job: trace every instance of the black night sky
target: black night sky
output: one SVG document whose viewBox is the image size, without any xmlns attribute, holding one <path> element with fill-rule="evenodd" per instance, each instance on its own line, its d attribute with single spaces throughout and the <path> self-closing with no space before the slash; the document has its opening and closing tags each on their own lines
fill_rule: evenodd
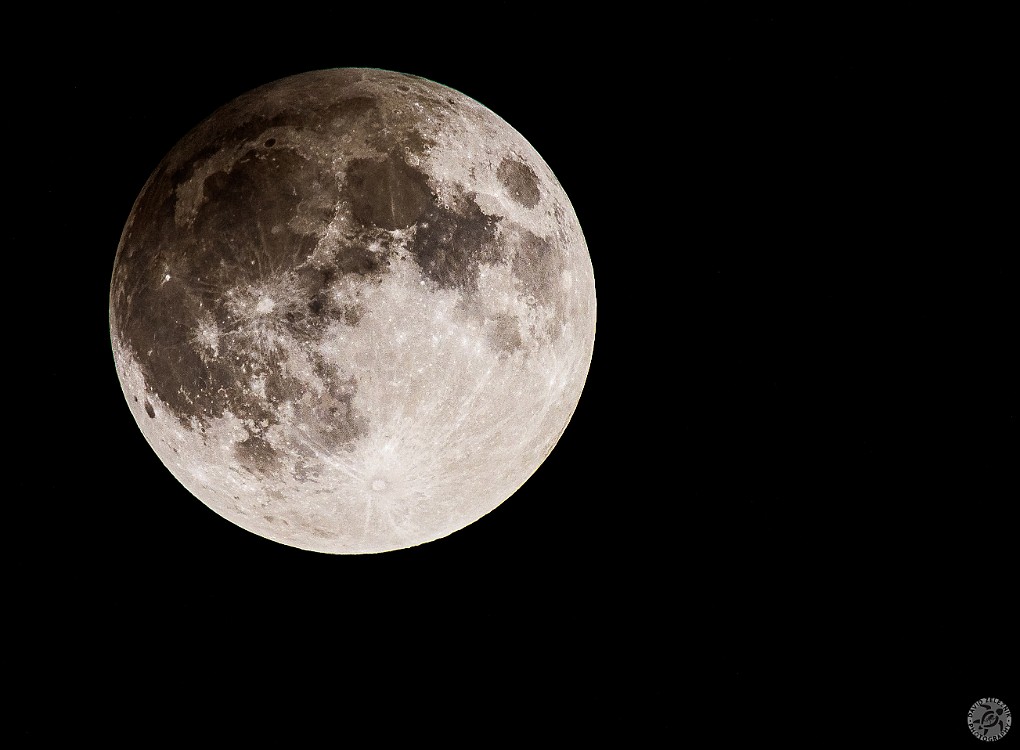
<svg viewBox="0 0 1020 750">
<path fill-rule="evenodd" d="M 6 247 L 16 264 L 9 276 L 9 444 L 7 600 L 9 683 L 20 697 L 9 734 L 26 746 L 55 734 L 112 738 L 181 732 L 190 737 L 293 726 L 322 739 L 464 740 L 487 747 L 491 737 L 583 746 L 598 738 L 638 747 L 715 739 L 733 746 L 792 738 L 965 738 L 969 704 L 991 695 L 1020 710 L 1014 637 L 1003 612 L 1016 593 L 1017 485 L 1016 260 L 1006 218 L 1004 47 L 991 31 L 997 23 L 808 18 L 769 14 L 696 19 L 617 9 L 618 15 L 553 17 L 539 7 L 495 2 L 480 17 L 421 17 L 393 9 L 295 23 L 269 15 L 224 21 L 67 18 L 26 28 L 35 57 L 5 55 Z M 574 204 L 593 259 L 599 307 L 595 354 L 583 398 L 558 447 L 527 484 L 502 506 L 460 533 L 422 547 L 374 556 L 333 557 L 287 548 L 247 533 L 216 516 L 175 481 L 142 438 L 123 399 L 110 351 L 107 312 L 110 274 L 121 230 L 142 184 L 173 144 L 214 109 L 257 85 L 310 69 L 382 67 L 428 77 L 474 97 L 516 127 L 548 162 Z M 110 25 L 104 33 L 78 33 L 78 24 Z"/>
</svg>

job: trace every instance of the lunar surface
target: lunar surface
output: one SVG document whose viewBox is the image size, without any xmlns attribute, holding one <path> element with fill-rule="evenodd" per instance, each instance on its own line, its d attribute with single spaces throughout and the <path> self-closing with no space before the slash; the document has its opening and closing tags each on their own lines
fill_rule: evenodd
<svg viewBox="0 0 1020 750">
<path fill-rule="evenodd" d="M 146 440 L 177 479 L 212 510 L 248 531 L 293 547 L 333 554 L 374 553 L 410 547 L 449 535 L 484 516 L 513 494 L 549 455 L 577 406 L 594 350 L 596 303 L 592 264 L 574 209 L 548 166 L 522 136 L 485 106 L 454 90 L 418 77 L 372 69 L 333 69 L 293 76 L 255 89 L 218 110 L 183 138 L 156 168 L 134 204 L 118 248 L 110 287 L 111 348 L 126 400 Z"/>
</svg>

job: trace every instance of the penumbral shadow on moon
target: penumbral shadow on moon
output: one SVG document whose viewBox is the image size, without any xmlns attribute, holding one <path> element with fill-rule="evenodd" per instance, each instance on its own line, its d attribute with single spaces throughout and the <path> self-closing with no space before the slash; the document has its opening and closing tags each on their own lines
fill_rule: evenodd
<svg viewBox="0 0 1020 750">
<path fill-rule="evenodd" d="M 376 69 L 333 69 L 292 76 L 253 90 L 219 109 L 185 136 L 160 163 L 139 194 L 122 234 L 111 281 L 110 324 L 114 360 L 127 403 L 148 443 L 179 482 L 215 512 L 246 530 L 286 545 L 328 553 L 372 553 L 411 547 L 449 535 L 480 518 L 512 495 L 550 454 L 577 406 L 592 357 L 597 310 L 592 265 L 573 207 L 549 167 L 521 135 L 482 104 L 430 80 Z"/>
</svg>

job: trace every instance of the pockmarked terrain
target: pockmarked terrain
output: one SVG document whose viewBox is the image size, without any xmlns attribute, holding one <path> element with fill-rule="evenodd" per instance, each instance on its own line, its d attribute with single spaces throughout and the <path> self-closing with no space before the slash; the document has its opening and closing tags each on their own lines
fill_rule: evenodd
<svg viewBox="0 0 1020 750">
<path fill-rule="evenodd" d="M 145 438 L 179 482 L 214 511 L 252 533 L 292 546 L 329 553 L 371 553 L 403 548 L 441 538 L 479 519 L 517 491 L 553 449 L 578 403 L 593 353 L 596 307 L 593 268 L 574 209 L 549 167 L 522 136 L 486 107 L 461 93 L 422 78 L 375 69 L 334 69 L 293 76 L 251 91 L 218 110 L 177 143 L 145 184 L 126 223 L 111 278 L 110 318 L 113 355 L 127 401 Z"/>
</svg>

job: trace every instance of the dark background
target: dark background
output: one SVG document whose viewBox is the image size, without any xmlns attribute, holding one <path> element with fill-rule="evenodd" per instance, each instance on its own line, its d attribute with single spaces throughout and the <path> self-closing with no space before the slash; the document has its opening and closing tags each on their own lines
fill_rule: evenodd
<svg viewBox="0 0 1020 750">
<path fill-rule="evenodd" d="M 9 286 L 12 479 L 8 486 L 8 676 L 20 696 L 12 735 L 26 744 L 65 730 L 112 738 L 137 728 L 189 734 L 284 726 L 341 739 L 357 735 L 473 741 L 676 743 L 703 736 L 731 744 L 854 736 L 918 742 L 922 734 L 966 744 L 966 711 L 978 697 L 998 697 L 1018 710 L 1016 639 L 1003 614 L 1016 594 L 1016 365 L 1016 242 L 1007 215 L 1007 52 L 994 19 L 821 18 L 774 14 L 668 18 L 640 8 L 556 18 L 540 7 L 495 2 L 473 15 L 418 10 L 328 11 L 296 23 L 289 9 L 250 7 L 222 20 L 179 9 L 172 18 L 63 17 L 22 28 L 33 54 L 5 59 Z M 422 547 L 374 556 L 331 557 L 288 548 L 246 533 L 217 516 L 177 484 L 144 441 L 124 403 L 108 344 L 108 285 L 121 229 L 146 178 L 176 141 L 215 108 L 257 85 L 308 69 L 376 66 L 429 77 L 480 100 L 521 132 L 547 161 L 573 201 L 592 255 L 600 307 L 595 355 L 578 411 L 552 455 L 512 499 L 461 532 Z"/>
</svg>

